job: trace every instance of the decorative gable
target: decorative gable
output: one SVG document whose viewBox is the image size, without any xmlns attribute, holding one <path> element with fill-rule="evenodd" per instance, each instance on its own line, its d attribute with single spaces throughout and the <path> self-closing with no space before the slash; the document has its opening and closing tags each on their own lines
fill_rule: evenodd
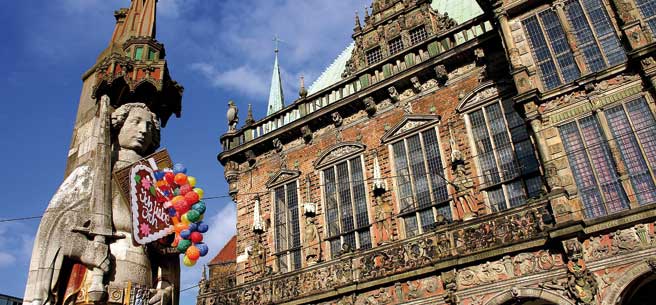
<svg viewBox="0 0 656 305">
<path fill-rule="evenodd" d="M 282 169 L 274 175 L 268 180 L 266 184 L 267 188 L 270 188 L 290 181 L 296 179 L 300 176 L 300 171 L 294 170 Z"/>
<path fill-rule="evenodd" d="M 327 149 L 318 157 L 314 163 L 315 168 L 319 168 L 337 162 L 349 157 L 363 152 L 366 148 L 364 144 L 357 142 L 343 142 L 331 146 Z"/>
<path fill-rule="evenodd" d="M 438 115 L 411 115 L 404 117 L 404 119 L 392 128 L 385 133 L 381 139 L 381 143 L 387 143 L 397 139 L 402 138 L 409 134 L 413 133 L 416 131 L 432 124 L 439 123 L 441 117 Z"/>
<path fill-rule="evenodd" d="M 456 108 L 457 112 L 465 112 L 471 109 L 477 108 L 485 104 L 490 101 L 499 97 L 500 93 L 499 87 L 497 83 L 493 81 L 488 81 L 480 85 L 473 90 L 463 98 Z"/>
</svg>

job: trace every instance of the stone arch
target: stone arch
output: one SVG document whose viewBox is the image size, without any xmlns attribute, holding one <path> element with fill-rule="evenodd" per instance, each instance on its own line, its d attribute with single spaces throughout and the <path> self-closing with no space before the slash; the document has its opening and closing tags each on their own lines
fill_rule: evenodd
<svg viewBox="0 0 656 305">
<path fill-rule="evenodd" d="M 500 305 L 518 299 L 526 298 L 539 299 L 560 305 L 577 305 L 573 301 L 561 295 L 550 290 L 539 288 L 527 288 L 529 287 L 521 288 L 514 287 L 496 295 L 486 302 L 484 305 Z"/>
<path fill-rule="evenodd" d="M 621 301 L 630 285 L 640 281 L 646 277 L 654 273 L 654 269 L 649 263 L 649 261 L 653 262 L 653 258 L 636 264 L 630 268 L 625 272 L 610 285 L 602 300 L 601 305 L 616 305 Z"/>
</svg>

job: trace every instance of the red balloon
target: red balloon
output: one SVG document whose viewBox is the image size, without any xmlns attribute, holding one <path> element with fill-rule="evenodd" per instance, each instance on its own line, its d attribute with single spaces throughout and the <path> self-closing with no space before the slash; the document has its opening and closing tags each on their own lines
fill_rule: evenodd
<svg viewBox="0 0 656 305">
<path fill-rule="evenodd" d="M 184 184 L 186 185 L 182 185 L 179 190 L 180 195 L 184 195 L 183 196 L 192 191 L 192 187 L 188 184 Z"/>
<path fill-rule="evenodd" d="M 192 205 L 198 202 L 199 200 L 199 196 L 196 192 L 190 191 L 192 192 L 188 192 L 185 196 L 185 199 L 187 202 L 192 204 Z"/>
<path fill-rule="evenodd" d="M 197 232 L 192 232 L 190 236 L 190 239 L 194 244 L 199 243 L 203 241 L 203 235 L 201 233 Z"/>
<path fill-rule="evenodd" d="M 164 178 L 168 184 L 173 184 L 175 181 L 175 176 L 173 172 L 166 172 Z"/>
</svg>

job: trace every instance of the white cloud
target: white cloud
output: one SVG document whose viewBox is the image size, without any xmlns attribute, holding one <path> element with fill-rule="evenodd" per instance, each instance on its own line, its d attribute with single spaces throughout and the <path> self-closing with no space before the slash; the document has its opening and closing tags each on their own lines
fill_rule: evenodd
<svg viewBox="0 0 656 305">
<path fill-rule="evenodd" d="M 261 73 L 248 66 L 241 66 L 225 71 L 220 71 L 213 65 L 209 63 L 201 63 L 193 63 L 190 68 L 201 73 L 204 77 L 208 79 L 212 85 L 218 87 L 232 91 L 236 91 L 251 97 L 261 97 L 268 94 L 268 85 L 270 81 L 266 80 Z"/>
<path fill-rule="evenodd" d="M 16 260 L 16 257 L 13 255 L 7 252 L 0 252 L 0 268 L 3 267 L 12 265 Z"/>
</svg>

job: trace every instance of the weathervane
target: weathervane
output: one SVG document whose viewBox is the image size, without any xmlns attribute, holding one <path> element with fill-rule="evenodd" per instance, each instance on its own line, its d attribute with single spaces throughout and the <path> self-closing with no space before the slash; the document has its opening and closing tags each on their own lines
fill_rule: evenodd
<svg viewBox="0 0 656 305">
<path fill-rule="evenodd" d="M 278 35 L 275 35 L 273 39 L 275 46 L 274 52 L 278 53 L 279 51 L 279 43 L 282 42 L 286 42 L 282 40 L 281 40 Z"/>
</svg>

